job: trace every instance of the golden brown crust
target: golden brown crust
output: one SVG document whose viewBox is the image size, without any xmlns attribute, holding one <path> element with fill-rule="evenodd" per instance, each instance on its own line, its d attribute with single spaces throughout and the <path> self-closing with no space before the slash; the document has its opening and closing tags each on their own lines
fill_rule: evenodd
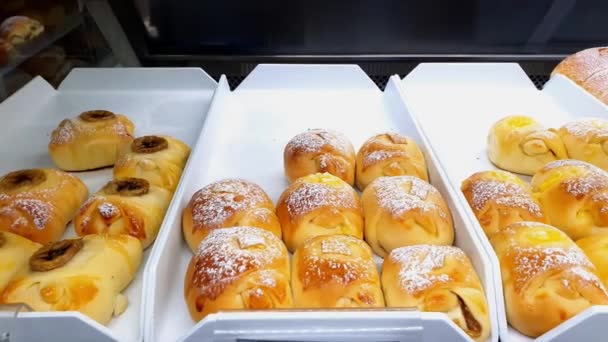
<svg viewBox="0 0 608 342">
<path fill-rule="evenodd" d="M 221 228 L 240 226 L 250 226 L 264 229 L 271 232 L 280 238 L 282 233 L 279 221 L 275 213 L 275 208 L 271 200 L 261 187 L 251 182 L 240 179 L 224 179 L 210 184 L 195 193 L 184 210 L 182 218 L 182 227 L 184 236 L 192 251 L 196 251 L 201 241 L 213 230 Z"/>
<path fill-rule="evenodd" d="M 557 67 L 553 70 L 552 75 L 560 74 L 570 79 L 586 90 L 601 101 L 608 104 L 608 91 L 606 88 L 608 84 L 608 47 L 595 47 L 580 51 L 568 57 L 558 64 Z"/>
<path fill-rule="evenodd" d="M 594 235 L 576 241 L 576 243 L 582 250 L 596 268 L 596 273 L 606 288 L 608 285 L 608 235 Z"/>
<path fill-rule="evenodd" d="M 285 147 L 284 154 L 284 165 L 286 177 L 290 183 L 301 177 L 311 174 L 327 172 L 340 178 L 352 186 L 355 179 L 355 154 L 351 142 L 342 134 L 335 131 L 319 129 L 314 129 L 299 134 L 292 138 Z"/>
<path fill-rule="evenodd" d="M 383 257 L 389 254 L 391 250 L 399 247 L 424 243 L 444 245 L 452 245 L 454 237 L 454 233 L 452 217 L 448 206 L 438 190 L 428 183 L 416 177 L 410 176 L 397 176 L 393 177 L 380 177 L 373 181 L 365 190 L 362 195 L 362 202 L 365 215 L 365 238 L 376 254 Z"/>
<path fill-rule="evenodd" d="M 456 247 L 431 245 L 417 245 L 394 249 L 384 260 L 382 271 L 382 286 L 388 307 L 415 307 L 422 311 L 444 312 L 469 335 L 478 341 L 485 341 L 489 335 L 491 328 L 487 302 L 483 288 L 472 264 L 463 251 Z"/>
<path fill-rule="evenodd" d="M 132 144 L 131 148 L 134 153 L 152 153 L 167 149 L 169 145 L 167 140 L 163 137 L 158 136 L 154 136 L 146 136 L 140 137 L 134 140 Z"/>
<path fill-rule="evenodd" d="M 517 222 L 506 227 L 491 237 L 491 242 L 500 261 L 506 308 L 508 321 L 514 328 L 526 335 L 534 337 L 539 336 L 591 306 L 599 304 L 608 304 L 608 294 L 595 273 L 595 268 L 584 254 L 568 236 L 556 228 L 541 223 L 531 222 Z"/>
<path fill-rule="evenodd" d="M 312 174 L 301 178 L 292 183 L 282 194 L 279 199 L 276 212 L 281 225 L 283 239 L 288 249 L 293 251 L 310 237 L 321 235 L 343 234 L 363 239 L 363 214 L 359 196 L 353 188 L 341 179 L 328 173 L 322 174 Z"/>
<path fill-rule="evenodd" d="M 31 271 L 42 272 L 49 271 L 63 266 L 73 258 L 83 247 L 83 243 L 81 239 L 69 239 L 50 243 L 42 247 L 31 256 L 29 263 Z"/>
<path fill-rule="evenodd" d="M 357 186 L 361 191 L 376 178 L 383 176 L 391 176 L 410 175 L 428 181 L 428 176 L 426 164 L 423 154 L 415 141 L 408 137 L 394 133 L 387 133 L 377 135 L 367 140 L 358 151 L 356 159 L 356 180 Z"/>
<path fill-rule="evenodd" d="M 33 40 L 40 36 L 44 31 L 44 26 L 38 21 L 34 19 L 23 16 L 13 16 L 4 20 L 0 26 L 0 37 L 8 41 L 13 45 L 19 45 Z"/>
<path fill-rule="evenodd" d="M 26 192 L 27 189 L 38 185 L 42 183 L 47 180 L 44 170 L 40 169 L 25 169 L 27 170 L 22 170 L 11 172 L 5 175 L 0 181 L 0 192 L 5 193 L 14 193 L 18 192 L 22 187 Z"/>
<path fill-rule="evenodd" d="M 463 181 L 461 189 L 468 203 L 487 236 L 491 236 L 502 228 L 514 222 L 525 221 L 548 222 L 541 207 L 534 199 L 530 187 L 517 176 L 505 171 L 493 170 L 475 173 Z"/>
<path fill-rule="evenodd" d="M 570 159 L 574 159 L 584 161 L 592 164 L 604 170 L 608 170 L 608 121 L 600 118 L 588 118 L 570 122 L 561 127 L 557 132 L 564 143 Z"/>
</svg>

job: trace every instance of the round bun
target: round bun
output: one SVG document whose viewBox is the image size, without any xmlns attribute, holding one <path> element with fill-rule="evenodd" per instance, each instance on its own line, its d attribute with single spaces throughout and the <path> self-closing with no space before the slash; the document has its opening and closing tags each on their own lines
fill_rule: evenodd
<svg viewBox="0 0 608 342">
<path fill-rule="evenodd" d="M 510 116 L 500 120 L 493 125 L 488 136 L 488 156 L 492 163 L 502 169 L 509 171 L 527 175 L 532 175 L 546 164 L 552 161 L 568 158 L 565 147 L 557 134 L 549 130 L 547 130 L 533 119 L 525 116 Z"/>
<path fill-rule="evenodd" d="M 491 236 L 502 228 L 514 222 L 525 221 L 547 222 L 542 209 L 533 197 L 530 186 L 523 181 L 517 176 L 505 171 L 494 170 L 475 173 L 462 182 L 461 189 L 469 205 L 487 236 Z"/>
<path fill-rule="evenodd" d="M 549 224 L 561 229 L 573 239 L 577 239 L 592 235 L 608 232 L 608 173 L 597 167 L 585 162 L 574 160 L 562 160 L 548 164 L 533 177 L 531 182 L 533 195 L 543 208 Z"/>
<path fill-rule="evenodd" d="M 593 305 L 608 304 L 608 294 L 595 273 L 595 268 L 584 254 L 568 236 L 556 228 L 538 222 L 519 222 L 506 227 L 491 237 L 491 241 L 500 263 L 507 319 L 511 326 L 527 336 L 536 337 L 541 335 Z"/>
<path fill-rule="evenodd" d="M 283 239 L 288 249 L 292 252 L 309 238 L 320 235 L 344 234 L 363 239 L 363 218 L 361 205 L 359 197 L 355 190 L 341 179 L 328 173 L 317 173 L 300 178 L 290 185 L 282 194 L 277 204 L 277 215 L 282 228 Z"/>
<path fill-rule="evenodd" d="M 419 244 L 452 245 L 454 237 L 454 230 L 451 214 L 447 205 L 438 190 L 428 183 L 418 178 L 411 176 L 398 176 L 394 177 L 380 177 L 373 181 L 365 190 L 362 195 L 362 201 L 365 218 L 365 238 L 376 254 L 385 257 L 394 249 L 400 247 Z"/>
<path fill-rule="evenodd" d="M 31 41 L 40 36 L 44 31 L 44 26 L 37 20 L 24 16 L 14 16 L 6 19 L 0 25 L 0 38 L 4 39 L 15 46 Z"/>
<path fill-rule="evenodd" d="M 370 247 L 362 240 L 347 235 L 325 235 L 315 237 L 308 240 L 296 250 L 292 259 L 292 283 L 295 307 L 302 308 L 368 307 L 384 307 L 384 300 L 380 285 L 380 280 Z"/>
<path fill-rule="evenodd" d="M 301 177 L 311 174 L 327 172 L 342 179 L 351 186 L 354 184 L 355 176 L 355 155 L 353 147 L 351 143 L 343 134 L 334 131 L 318 129 L 314 129 L 299 134 L 292 138 L 285 147 L 284 154 L 284 165 L 286 177 L 290 183 Z"/>
<path fill-rule="evenodd" d="M 604 170 L 608 170 L 608 121 L 597 118 L 591 118 L 570 122 L 563 126 L 557 131 L 563 142 L 571 159 L 581 160 L 592 164 Z"/>
<path fill-rule="evenodd" d="M 580 51 L 566 58 L 556 66 L 551 75 L 560 74 L 570 79 L 585 89 L 600 100 L 608 104 L 608 94 L 605 90 L 608 83 L 608 73 L 604 72 L 608 69 L 608 47 L 595 47 Z"/>
<path fill-rule="evenodd" d="M 392 176 L 409 175 L 417 177 L 428 182 L 427 166 L 423 154 L 415 141 L 408 137 L 393 133 L 386 133 L 377 135 L 367 140 L 358 151 L 356 159 L 356 183 L 358 188 L 363 191 L 367 185 L 377 178 L 383 176 Z"/>
<path fill-rule="evenodd" d="M 192 251 L 196 251 L 201 241 L 214 229 L 240 226 L 250 226 L 264 229 L 281 238 L 281 228 L 272 202 L 262 188 L 255 184 L 241 179 L 225 179 L 209 184 L 194 194 L 183 212 L 182 225 L 184 237 Z"/>
<path fill-rule="evenodd" d="M 576 241 L 576 243 L 583 251 L 596 268 L 596 273 L 606 288 L 608 285 L 608 235 L 597 235 L 593 236 L 590 236 Z"/>
<path fill-rule="evenodd" d="M 197 252 L 191 260 L 186 273 L 184 287 L 185 299 L 193 321 L 199 321 L 209 314 L 223 310 L 236 309 L 260 309 L 289 308 L 293 306 L 290 284 L 289 261 L 288 252 L 280 239 L 270 232 L 258 228 L 248 227 L 235 227 L 213 230 L 201 243 Z"/>
<path fill-rule="evenodd" d="M 388 307 L 410 308 L 414 307 L 421 311 L 440 312 L 444 313 L 470 336 L 477 341 L 485 341 L 490 333 L 490 322 L 487 301 L 480 281 L 469 259 L 461 249 L 451 246 L 418 245 L 394 249 L 384 261 L 382 269 L 382 286 Z"/>
</svg>

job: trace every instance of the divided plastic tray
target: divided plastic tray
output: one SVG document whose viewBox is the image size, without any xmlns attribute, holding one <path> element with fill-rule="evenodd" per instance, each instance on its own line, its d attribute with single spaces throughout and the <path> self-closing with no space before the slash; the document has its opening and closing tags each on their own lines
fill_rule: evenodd
<svg viewBox="0 0 608 342">
<path fill-rule="evenodd" d="M 47 151 L 51 131 L 65 118 L 76 116 L 82 111 L 94 109 L 105 109 L 126 115 L 135 123 L 137 136 L 149 134 L 166 134 L 181 139 L 193 148 L 196 144 L 210 101 L 217 86 L 216 82 L 201 70 L 194 69 L 79 69 L 72 71 L 57 91 L 39 76 L 0 105 L 0 116 L 2 123 L 0 138 L 0 174 L 24 168 L 45 167 L 54 167 Z M 143 321 L 142 307 L 145 293 L 143 289 L 143 273 L 151 248 L 147 249 L 135 279 L 125 291 L 129 301 L 128 309 L 121 315 L 112 319 L 106 327 L 77 312 L 30 312 L 19 306 L 0 306 L 0 334 L 9 333 L 11 341 L 141 341 Z M 74 174 L 84 181 L 91 195 L 112 178 L 112 168 Z M 66 231 L 66 237 L 75 235 L 71 224 Z"/>
<path fill-rule="evenodd" d="M 430 64 L 420 65 L 401 81 L 404 98 L 413 115 L 417 118 L 445 172 L 456 198 L 465 209 L 469 226 L 473 226 L 484 247 L 491 256 L 489 261 L 496 273 L 495 282 L 501 341 L 532 341 L 507 325 L 498 261 L 494 252 L 460 190 L 460 183 L 474 172 L 495 169 L 486 156 L 486 138 L 492 124 L 507 115 L 521 114 L 530 116 L 548 127 L 559 127 L 569 121 L 585 117 L 600 117 L 608 115 L 608 107 L 566 78 L 559 75 L 552 77 L 542 91 L 537 90 L 518 64 Z M 537 341 L 606 341 L 606 336 L 603 332 L 608 324 L 608 306 L 596 306 L 581 313 L 538 338 Z"/>
<path fill-rule="evenodd" d="M 157 240 L 145 272 L 145 341 L 235 341 L 239 339 L 297 341 L 307 340 L 322 341 L 402 341 L 409 340 L 446 341 L 471 340 L 445 314 L 412 310 L 297 310 L 253 312 L 221 312 L 207 317 L 196 325 L 189 316 L 183 293 L 184 274 L 192 254 L 183 240 L 181 226 L 181 213 L 193 193 L 210 182 L 229 177 L 245 178 L 262 186 L 275 202 L 288 184 L 283 173 L 282 149 L 291 137 L 310 128 L 338 129 L 349 137 L 356 149 L 370 136 L 387 131 L 399 132 L 415 139 L 425 154 L 432 184 L 438 188 L 450 206 L 455 221 L 456 245 L 464 250 L 472 261 L 484 286 L 490 309 L 492 332 L 489 341 L 498 341 L 498 322 L 496 313 L 495 268 L 488 260 L 492 260 L 476 234 L 453 188 L 448 183 L 448 178 L 404 102 L 398 77 L 391 78 L 384 92 L 380 91 L 359 67 L 350 65 L 321 66 L 317 65 L 259 65 L 234 91 L 230 91 L 225 76 L 220 80 L 197 145 L 193 151 L 188 167 L 176 192 L 174 205 L 168 211 L 165 227 Z"/>
</svg>

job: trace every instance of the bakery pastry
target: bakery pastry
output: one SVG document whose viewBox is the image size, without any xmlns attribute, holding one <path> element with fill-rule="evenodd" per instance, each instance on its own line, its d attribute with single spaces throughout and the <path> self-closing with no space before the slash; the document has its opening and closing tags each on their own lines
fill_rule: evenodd
<svg viewBox="0 0 608 342">
<path fill-rule="evenodd" d="M 355 190 L 341 179 L 328 173 L 317 173 L 300 178 L 293 183 L 283 192 L 278 201 L 276 211 L 282 230 L 283 239 L 288 249 L 293 252 L 306 240 L 311 237 L 321 235 L 343 234 L 363 239 L 363 213 L 359 197 Z"/>
<path fill-rule="evenodd" d="M 608 91 L 606 87 L 608 83 L 608 47 L 595 47 L 580 51 L 566 58 L 556 66 L 551 75 L 560 74 L 570 79 L 586 90 L 601 101 L 608 104 Z"/>
<path fill-rule="evenodd" d="M 110 234 L 114 235 L 127 234 L 139 239 L 144 249 L 151 245 L 157 236 L 166 211 L 170 203 L 172 196 L 171 192 L 163 188 L 151 185 L 145 179 L 131 178 L 124 178 L 111 181 L 85 202 L 78 212 L 74 220 L 74 228 L 77 234 L 81 236 L 92 234 Z"/>
<path fill-rule="evenodd" d="M 4 20 L 0 25 L 0 38 L 4 39 L 15 46 L 20 45 L 33 40 L 40 36 L 44 31 L 44 26 L 39 21 L 23 16 L 13 16 Z"/>
<path fill-rule="evenodd" d="M 138 137 L 130 145 L 126 145 L 122 151 L 114 167 L 114 178 L 142 178 L 148 180 L 150 184 L 163 187 L 173 192 L 176 188 L 190 153 L 190 148 L 184 143 L 177 139 L 167 136 L 151 136 Z"/>
<path fill-rule="evenodd" d="M 557 134 L 550 130 L 547 130 L 533 119 L 525 116 L 508 116 L 495 123 L 492 127 L 488 136 L 488 156 L 491 162 L 500 168 L 509 171 L 527 175 L 531 175 L 549 162 L 568 158 L 565 147 Z"/>
<path fill-rule="evenodd" d="M 127 235 L 112 236 L 108 235 L 89 235 L 79 239 L 64 240 L 47 244 L 33 254 L 29 261 L 29 268 L 26 273 L 13 279 L 7 286 L 0 299 L 6 304 L 24 303 L 36 311 L 78 311 L 102 324 L 108 323 L 112 316 L 120 315 L 128 306 L 128 299 L 121 293 L 133 279 L 141 262 L 142 248 L 139 240 Z"/>
<path fill-rule="evenodd" d="M 522 221 L 531 221 L 547 223 L 543 210 L 533 197 L 530 186 L 523 181 L 517 176 L 505 171 L 493 170 L 475 173 L 462 182 L 461 189 L 469 205 L 487 236 L 490 236 L 502 228 L 512 223 Z"/>
<path fill-rule="evenodd" d="M 120 148 L 131 143 L 133 138 L 134 125 L 126 116 L 103 110 L 86 111 L 74 118 L 63 120 L 52 133 L 50 142 L 48 146 L 50 156 L 58 167 L 64 170 L 75 171 L 89 170 L 114 165 Z"/>
<path fill-rule="evenodd" d="M 608 232 L 608 173 L 599 168 L 585 162 L 574 160 L 564 160 L 547 164 L 544 168 L 535 174 L 531 182 L 533 194 L 543 208 L 549 224 L 561 229 L 573 239 L 577 239 L 591 235 Z"/>
<path fill-rule="evenodd" d="M 367 140 L 358 151 L 356 159 L 356 183 L 358 188 L 363 191 L 367 185 L 377 178 L 383 176 L 392 176 L 409 175 L 417 177 L 428 182 L 428 176 L 426 163 L 423 154 L 415 141 L 408 137 L 393 133 L 386 133 L 377 135 Z"/>
<path fill-rule="evenodd" d="M 0 67 L 3 67 L 10 63 L 15 57 L 16 53 L 14 47 L 7 41 L 1 38 L 0 39 Z"/>
<path fill-rule="evenodd" d="M 0 294 L 2 292 L 10 280 L 24 272 L 28 266 L 29 260 L 32 254 L 42 246 L 35 242 L 29 240 L 18 235 L 7 232 L 0 232 L 0 260 L 2 261 L 0 264 Z"/>
<path fill-rule="evenodd" d="M 286 177 L 290 183 L 301 177 L 311 174 L 327 172 L 340 178 L 352 186 L 355 179 L 355 153 L 351 142 L 341 133 L 332 130 L 312 129 L 297 135 L 289 141 L 284 150 L 284 165 Z"/>
<path fill-rule="evenodd" d="M 239 226 L 248 226 L 261 228 L 271 232 L 281 239 L 281 227 L 275 212 L 275 208 L 271 200 L 261 187 L 251 182 L 240 179 L 225 179 L 210 184 L 195 193 L 184 210 L 182 218 L 182 226 L 184 237 L 192 251 L 196 251 L 201 241 L 214 229 Z"/>
<path fill-rule="evenodd" d="M 384 261 L 382 268 L 382 286 L 388 307 L 415 308 L 421 311 L 443 312 L 472 338 L 477 341 L 485 341 L 488 337 L 491 329 L 488 305 L 483 289 L 478 276 L 469 259 L 463 251 L 456 247 L 450 246 L 424 245 L 417 245 L 394 249 Z"/>
<path fill-rule="evenodd" d="M 596 268 L 596 273 L 606 288 L 608 285 L 608 235 L 604 234 L 605 235 L 598 235 L 590 236 L 577 240 L 576 243 L 583 251 Z"/>
<path fill-rule="evenodd" d="M 597 118 L 586 119 L 570 122 L 561 127 L 557 132 L 561 138 L 567 150 L 568 155 L 572 159 L 581 160 L 597 166 L 604 170 L 608 170 L 608 120 Z"/>
<path fill-rule="evenodd" d="M 184 287 L 185 299 L 192 319 L 197 322 L 208 315 L 222 310 L 237 309 L 260 309 L 289 308 L 293 306 L 293 302 L 290 285 L 289 258 L 286 248 L 277 236 L 263 229 L 251 227 L 234 227 L 213 230 L 201 243 L 197 252 L 190 261 L 185 278 Z"/>
<path fill-rule="evenodd" d="M 363 241 L 354 237 L 345 235 L 324 235 L 311 238 L 297 248 L 292 259 L 292 286 L 295 308 L 325 308 L 348 307 L 384 307 L 384 299 L 380 284 L 380 280 L 370 247 Z"/>
<path fill-rule="evenodd" d="M 57 240 L 62 236 L 69 221 L 71 221 L 78 209 L 86 199 L 88 195 L 88 191 L 85 185 L 76 177 L 62 171 L 51 169 L 28 169 L 9 173 L 0 178 L 0 230 L 12 232 L 39 243 L 45 243 Z"/>
<path fill-rule="evenodd" d="M 595 268 L 584 254 L 568 236 L 560 230 L 546 224 L 534 222 L 518 222 L 505 227 L 490 238 L 500 263 L 507 318 L 511 326 L 527 336 L 537 337 L 593 305 L 600 304 L 608 304 L 608 294 L 595 273 Z"/>
<path fill-rule="evenodd" d="M 416 177 L 410 176 L 397 176 L 393 177 L 380 177 L 373 181 L 365 190 L 362 195 L 362 201 L 365 218 L 365 239 L 370 245 L 376 254 L 385 257 L 394 249 L 400 247 L 425 243 L 441 245 L 452 245 L 454 238 L 454 231 L 451 213 L 445 201 L 437 189 L 428 183 Z"/>
</svg>

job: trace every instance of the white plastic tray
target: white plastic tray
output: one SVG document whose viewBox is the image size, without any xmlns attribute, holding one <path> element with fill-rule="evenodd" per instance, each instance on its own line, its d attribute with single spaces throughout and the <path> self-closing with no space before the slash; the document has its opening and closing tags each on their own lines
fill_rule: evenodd
<svg viewBox="0 0 608 342">
<path fill-rule="evenodd" d="M 155 134 L 167 134 L 182 140 L 191 146 L 195 145 L 217 83 L 200 69 L 75 69 L 64 81 L 57 91 L 41 78 L 37 78 L 0 105 L 0 116 L 2 123 L 0 130 L 0 174 L 19 169 L 37 167 L 55 167 L 46 151 L 51 132 L 62 119 L 74 116 L 85 110 L 104 109 L 125 114 L 134 122 L 136 135 Z M 142 317 L 143 271 L 150 252 L 149 248 L 144 254 L 142 264 L 134 280 L 124 292 L 129 298 L 129 308 L 121 315 L 112 319 L 107 328 L 76 312 L 11 312 L 12 307 L 3 307 L 0 317 L 0 333 L 10 332 L 12 341 L 106 341 L 110 340 L 131 341 L 142 341 Z M 102 170 L 73 173 L 84 181 L 92 194 L 112 178 L 112 168 Z M 71 224 L 66 231 L 66 237 L 75 235 Z"/>
<path fill-rule="evenodd" d="M 397 76 L 390 80 L 385 91 L 381 92 L 359 67 L 350 65 L 319 66 L 315 65 L 259 65 L 234 91 L 230 91 L 225 78 L 221 79 L 213 100 L 199 141 L 190 159 L 190 166 L 177 190 L 175 205 L 169 209 L 167 227 L 160 235 L 146 270 L 145 284 L 147 301 L 144 340 L 149 341 L 169 341 L 177 339 L 188 341 L 234 341 L 238 338 L 273 338 L 283 341 L 307 339 L 329 341 L 393 340 L 464 341 L 470 339 L 443 314 L 403 310 L 353 310 L 345 311 L 321 310 L 254 312 L 224 312 L 209 316 L 196 325 L 189 316 L 183 293 L 184 274 L 192 254 L 183 240 L 181 225 L 181 213 L 193 193 L 210 182 L 229 177 L 242 177 L 261 185 L 275 202 L 288 184 L 283 173 L 282 150 L 293 135 L 311 128 L 335 129 L 347 134 L 357 150 L 368 137 L 387 131 L 396 131 L 410 136 L 419 143 L 428 163 L 431 181 L 445 197 L 453 213 L 456 231 L 456 244 L 464 250 L 471 259 L 485 288 L 491 316 L 492 334 L 488 341 L 498 341 L 494 281 L 488 255 L 464 218 L 463 208 L 446 182 L 446 178 L 402 100 Z"/>
<path fill-rule="evenodd" d="M 415 115 L 448 177 L 454 192 L 465 210 L 470 224 L 475 227 L 476 232 L 491 257 L 490 261 L 495 272 L 500 331 L 501 341 L 532 341 L 507 325 L 498 262 L 492 248 L 460 190 L 460 183 L 474 172 L 495 169 L 487 157 L 486 150 L 486 138 L 492 124 L 507 115 L 520 114 L 531 116 L 548 127 L 559 127 L 567 122 L 577 118 L 608 115 L 608 107 L 563 76 L 554 76 L 540 92 L 517 64 L 439 64 L 431 63 L 420 65 L 402 80 L 403 95 L 411 111 Z M 605 328 L 608 323 L 608 306 L 597 306 L 582 313 L 557 327 L 537 339 L 539 341 L 605 341 Z"/>
</svg>

